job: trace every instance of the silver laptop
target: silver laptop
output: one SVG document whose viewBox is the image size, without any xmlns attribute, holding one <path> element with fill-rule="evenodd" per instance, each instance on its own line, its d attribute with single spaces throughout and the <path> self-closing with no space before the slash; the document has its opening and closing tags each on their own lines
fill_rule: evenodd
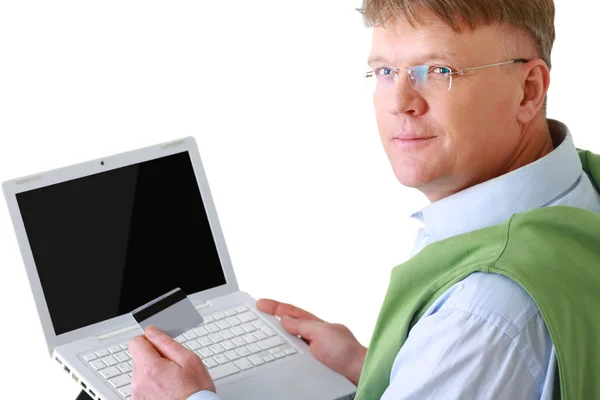
<svg viewBox="0 0 600 400">
<path fill-rule="evenodd" d="M 131 398 L 132 361 L 126 344 L 132 337 L 143 333 L 128 312 L 177 287 L 181 287 L 204 318 L 203 324 L 175 338 L 202 358 L 215 382 L 218 394 L 224 399 L 257 399 L 316 400 L 353 399 L 356 388 L 353 384 L 316 360 L 302 340 L 285 332 L 276 318 L 257 311 L 254 298 L 239 290 L 195 140 L 190 137 L 178 140 L 5 182 L 3 187 L 50 355 L 63 370 L 95 400 L 119 400 Z"/>
</svg>

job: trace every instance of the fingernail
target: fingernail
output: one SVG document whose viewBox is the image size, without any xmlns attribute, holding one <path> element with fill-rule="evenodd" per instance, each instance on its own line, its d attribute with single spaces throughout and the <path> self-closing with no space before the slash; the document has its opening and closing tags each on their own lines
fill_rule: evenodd
<svg viewBox="0 0 600 400">
<path fill-rule="evenodd" d="M 147 336 L 152 337 L 153 337 L 161 333 L 161 332 L 158 328 L 154 326 L 149 326 L 151 327 L 146 328 L 145 333 Z"/>
</svg>

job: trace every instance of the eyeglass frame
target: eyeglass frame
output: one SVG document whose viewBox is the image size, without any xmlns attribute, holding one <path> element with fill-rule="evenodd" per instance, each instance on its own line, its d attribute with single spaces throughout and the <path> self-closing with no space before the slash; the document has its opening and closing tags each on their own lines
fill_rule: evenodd
<svg viewBox="0 0 600 400">
<path fill-rule="evenodd" d="M 452 75 L 463 75 L 465 72 L 475 70 L 496 66 L 518 63 L 526 63 L 532 60 L 520 58 L 512 60 L 480 66 L 465 68 L 444 74 L 445 75 L 450 77 L 450 81 L 448 91 L 450 91 L 452 87 Z M 387 66 L 386 68 L 393 69 L 394 79 L 394 84 L 399 76 L 398 70 L 403 69 L 407 71 L 407 78 L 409 81 L 409 86 L 415 90 L 419 91 L 413 87 L 410 83 L 410 75 L 414 73 L 413 68 L 423 65 L 418 65 L 407 68 L 394 66 Z M 376 80 L 375 69 L 366 72 L 364 78 L 365 79 L 372 77 L 368 74 L 373 74 Z M 428 65 L 428 67 L 441 67 L 450 69 L 452 68 L 442 65 Z"/>
</svg>

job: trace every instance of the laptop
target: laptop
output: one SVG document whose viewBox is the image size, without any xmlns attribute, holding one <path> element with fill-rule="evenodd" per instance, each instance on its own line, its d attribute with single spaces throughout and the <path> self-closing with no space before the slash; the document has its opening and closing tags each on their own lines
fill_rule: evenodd
<svg viewBox="0 0 600 400">
<path fill-rule="evenodd" d="M 185 292 L 204 319 L 204 323 L 175 338 L 202 359 L 214 381 L 219 395 L 224 399 L 342 400 L 354 398 L 356 388 L 352 383 L 314 358 L 305 342 L 283 330 L 278 319 L 256 310 L 254 298 L 239 289 L 195 140 L 189 137 L 5 182 L 3 188 L 49 352 L 57 367 L 61 368 L 95 400 L 121 400 L 131 398 L 132 361 L 127 345 L 130 339 L 143 333 L 129 312 L 178 286 Z"/>
</svg>

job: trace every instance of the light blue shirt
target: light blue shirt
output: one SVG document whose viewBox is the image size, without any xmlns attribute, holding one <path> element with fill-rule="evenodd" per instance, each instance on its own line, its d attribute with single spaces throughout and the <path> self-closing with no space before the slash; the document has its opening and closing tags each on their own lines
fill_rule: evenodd
<svg viewBox="0 0 600 400">
<path fill-rule="evenodd" d="M 196 393 L 189 397 L 188 398 L 187 400 L 221 400 L 219 396 L 214 393 L 210 391 L 201 391 L 197 393 Z"/>
<path fill-rule="evenodd" d="M 411 330 L 392 367 L 389 385 L 381 400 L 444 398 L 448 399 L 551 399 L 554 379 L 557 372 L 555 352 L 549 333 L 534 301 L 519 285 L 502 275 L 474 273 L 450 288 L 432 305 Z M 422 223 L 413 251 L 413 255 L 432 242 L 502 223 L 513 214 L 547 206 L 573 206 L 600 213 L 600 198 L 583 170 L 570 134 L 565 125 L 557 121 L 547 120 L 555 144 L 560 143 L 551 153 L 539 160 L 509 173 L 470 188 L 431 204 L 412 216 Z M 191 396 L 187 400 L 220 400 L 213 392 L 203 391 Z"/>
</svg>

